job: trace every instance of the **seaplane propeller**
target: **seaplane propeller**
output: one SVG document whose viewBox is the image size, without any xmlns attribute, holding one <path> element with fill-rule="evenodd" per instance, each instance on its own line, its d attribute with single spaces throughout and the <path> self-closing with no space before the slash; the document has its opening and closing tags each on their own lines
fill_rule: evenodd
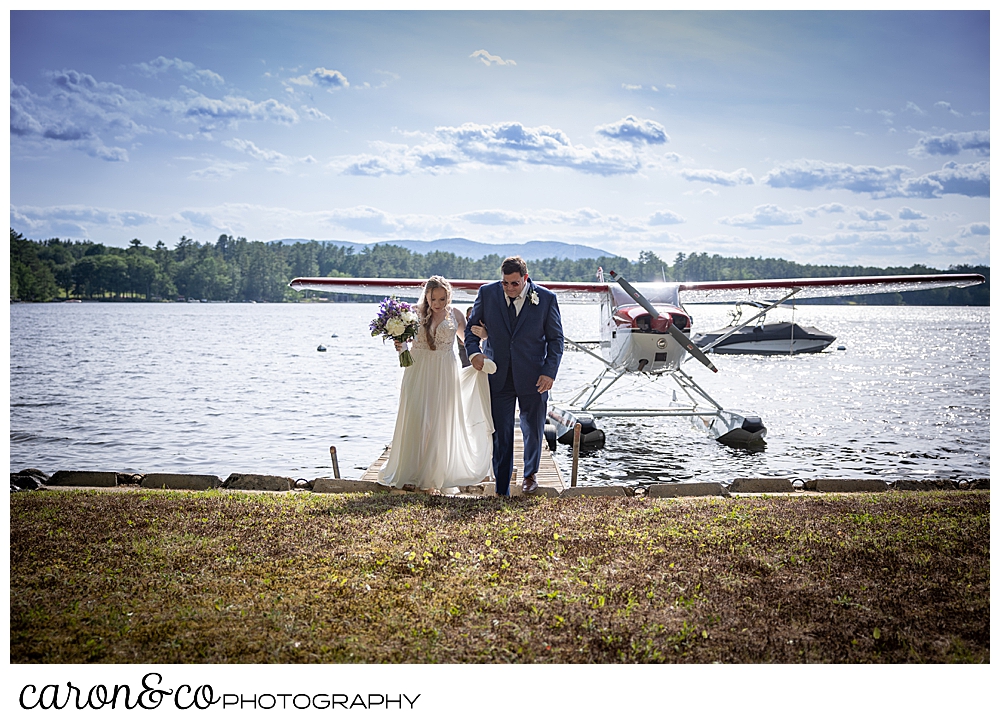
<svg viewBox="0 0 1000 724">
<path fill-rule="evenodd" d="M 671 319 L 667 332 L 693 357 L 714 372 L 718 372 L 718 370 L 705 353 L 700 350 L 684 332 L 675 325 Z M 648 312 L 654 320 L 661 316 L 658 310 L 636 289 L 622 276 L 616 274 L 612 269 L 609 276 L 623 288 L 626 293 Z"/>
</svg>

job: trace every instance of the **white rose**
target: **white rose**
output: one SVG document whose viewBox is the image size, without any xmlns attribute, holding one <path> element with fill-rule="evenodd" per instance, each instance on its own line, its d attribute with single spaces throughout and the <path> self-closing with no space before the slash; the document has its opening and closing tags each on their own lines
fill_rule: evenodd
<svg viewBox="0 0 1000 724">
<path fill-rule="evenodd" d="M 404 323 L 408 325 L 416 322 L 418 318 L 416 314 L 410 310 L 405 310 L 407 311 L 402 312 L 401 317 Z"/>
<path fill-rule="evenodd" d="M 399 336 L 405 332 L 406 325 L 398 318 L 394 318 L 386 321 L 386 331 L 392 336 Z"/>
</svg>

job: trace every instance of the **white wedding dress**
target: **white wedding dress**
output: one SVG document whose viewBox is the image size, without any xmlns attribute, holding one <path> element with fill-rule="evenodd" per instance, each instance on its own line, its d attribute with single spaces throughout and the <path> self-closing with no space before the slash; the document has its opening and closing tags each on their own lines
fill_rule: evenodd
<svg viewBox="0 0 1000 724">
<path fill-rule="evenodd" d="M 412 347 L 413 365 L 404 368 L 397 417 L 388 460 L 379 473 L 379 483 L 399 488 L 410 484 L 421 490 L 454 494 L 459 486 L 480 484 L 492 473 L 492 422 L 488 375 L 471 367 L 461 368 L 456 350 L 457 323 L 452 308 L 448 307 L 444 319 L 434 331 L 435 350 L 429 348 L 425 329 L 422 324 Z"/>
</svg>

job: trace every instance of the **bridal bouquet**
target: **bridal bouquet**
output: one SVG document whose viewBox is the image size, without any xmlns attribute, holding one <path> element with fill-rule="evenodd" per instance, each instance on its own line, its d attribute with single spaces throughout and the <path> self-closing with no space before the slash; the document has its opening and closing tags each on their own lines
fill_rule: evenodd
<svg viewBox="0 0 1000 724">
<path fill-rule="evenodd" d="M 388 296 L 382 302 L 377 316 L 370 324 L 371 333 L 373 337 L 381 336 L 385 339 L 391 339 L 404 344 L 417 337 L 419 321 L 410 304 Z M 400 354 L 400 367 L 407 367 L 413 365 L 413 358 L 407 347 Z"/>
</svg>

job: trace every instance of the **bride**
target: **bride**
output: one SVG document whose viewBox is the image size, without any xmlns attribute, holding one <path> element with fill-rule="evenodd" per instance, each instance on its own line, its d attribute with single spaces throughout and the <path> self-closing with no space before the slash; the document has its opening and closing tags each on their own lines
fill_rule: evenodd
<svg viewBox="0 0 1000 724">
<path fill-rule="evenodd" d="M 459 486 L 480 484 L 491 474 L 493 429 L 487 375 L 470 367 L 461 369 L 456 352 L 455 338 L 464 339 L 466 320 L 462 314 L 450 306 L 452 291 L 449 282 L 441 276 L 432 276 L 426 284 L 416 309 L 421 326 L 412 347 L 413 365 L 404 368 L 399 405 L 389 457 L 378 476 L 379 482 L 396 488 L 411 487 L 426 492 L 456 493 Z M 480 336 L 485 336 L 485 330 L 472 328 Z"/>
</svg>

